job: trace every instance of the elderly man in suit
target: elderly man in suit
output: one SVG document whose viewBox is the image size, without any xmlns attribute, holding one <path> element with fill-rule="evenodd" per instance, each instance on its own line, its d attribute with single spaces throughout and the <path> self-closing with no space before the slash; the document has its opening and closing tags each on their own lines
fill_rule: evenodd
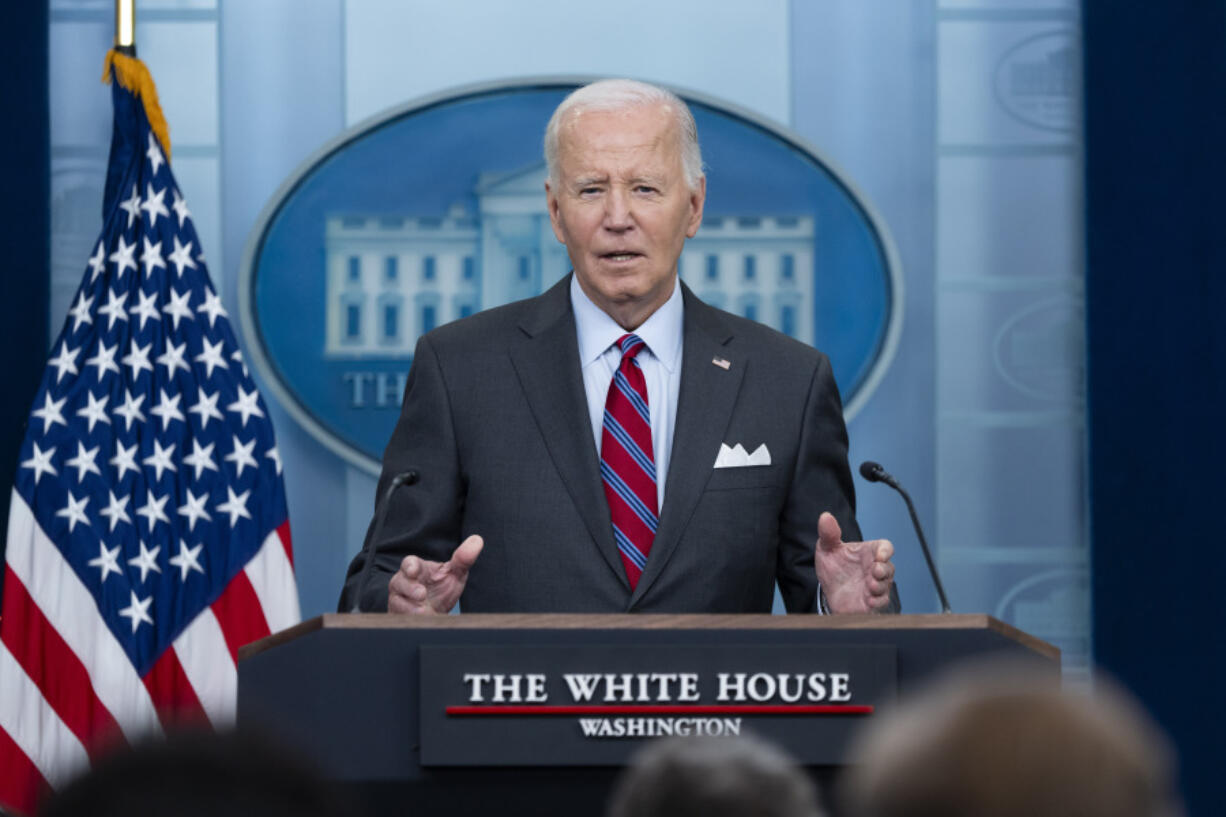
<svg viewBox="0 0 1226 817">
<path fill-rule="evenodd" d="M 385 452 L 379 497 L 404 469 L 419 471 L 421 483 L 393 494 L 380 542 L 370 533 L 347 578 L 339 608 L 403 613 L 488 612 L 770 612 L 776 582 L 790 612 L 866 612 L 897 609 L 890 542 L 859 540 L 840 399 L 826 356 L 773 330 L 702 304 L 677 278 L 683 243 L 700 228 L 706 188 L 694 119 L 682 101 L 662 88 L 626 80 L 606 80 L 578 89 L 559 106 L 547 126 L 547 207 L 555 235 L 567 248 L 574 273 L 538 297 L 496 308 L 436 329 L 418 342 L 400 419 Z"/>
</svg>

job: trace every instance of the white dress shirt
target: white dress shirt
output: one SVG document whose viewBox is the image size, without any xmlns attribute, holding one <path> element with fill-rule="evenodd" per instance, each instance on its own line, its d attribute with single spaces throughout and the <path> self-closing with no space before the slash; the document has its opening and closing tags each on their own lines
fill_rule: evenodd
<svg viewBox="0 0 1226 817">
<path fill-rule="evenodd" d="M 658 508 L 662 508 L 676 416 L 682 356 L 684 307 L 679 284 L 675 280 L 672 296 L 634 331 L 647 347 L 636 355 L 646 383 L 652 433 L 653 455 L 657 473 Z M 570 295 L 575 317 L 580 362 L 594 439 L 598 453 L 601 446 L 604 413 L 608 390 L 621 359 L 617 340 L 627 332 L 587 297 L 580 286 L 576 276 L 572 276 Z"/>
</svg>

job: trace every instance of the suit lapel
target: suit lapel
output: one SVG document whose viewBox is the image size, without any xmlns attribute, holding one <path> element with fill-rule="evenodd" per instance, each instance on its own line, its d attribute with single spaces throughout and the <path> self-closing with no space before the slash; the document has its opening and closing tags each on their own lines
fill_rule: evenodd
<svg viewBox="0 0 1226 817">
<path fill-rule="evenodd" d="M 647 564 L 629 604 L 632 609 L 659 576 L 675 550 L 704 490 L 729 424 L 747 361 L 727 346 L 733 335 L 719 319 L 717 312 L 700 301 L 682 284 L 685 301 L 683 357 L 677 411 L 663 508 Z M 712 361 L 718 358 L 730 364 L 726 369 Z"/>
<path fill-rule="evenodd" d="M 510 355 L 522 388 L 554 464 L 600 553 L 627 590 L 629 586 L 612 534 L 612 526 L 600 479 L 599 464 L 591 429 L 586 396 L 582 381 L 575 324 L 569 298 L 570 275 L 536 300 L 536 308 L 521 324 L 520 328 L 526 337 L 512 347 Z"/>
</svg>

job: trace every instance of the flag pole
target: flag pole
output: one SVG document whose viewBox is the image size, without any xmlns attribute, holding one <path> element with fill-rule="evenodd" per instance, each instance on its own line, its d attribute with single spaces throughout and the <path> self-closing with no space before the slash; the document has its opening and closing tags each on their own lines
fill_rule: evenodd
<svg viewBox="0 0 1226 817">
<path fill-rule="evenodd" d="M 134 57 L 136 53 L 135 42 L 135 0 L 115 0 L 115 31 L 114 46 L 116 50 L 125 55 Z"/>
</svg>

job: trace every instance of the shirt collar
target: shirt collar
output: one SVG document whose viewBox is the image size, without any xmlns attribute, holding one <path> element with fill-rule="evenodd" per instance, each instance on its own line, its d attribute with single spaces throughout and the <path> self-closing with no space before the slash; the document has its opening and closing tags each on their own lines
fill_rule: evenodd
<svg viewBox="0 0 1226 817">
<path fill-rule="evenodd" d="M 581 368 L 602 356 L 626 331 L 592 301 L 581 288 L 576 276 L 572 274 L 570 296 L 575 318 Z M 679 361 L 683 332 L 684 305 L 679 281 L 675 281 L 672 294 L 634 333 L 643 340 L 648 349 L 670 374 L 675 371 Z"/>
</svg>

